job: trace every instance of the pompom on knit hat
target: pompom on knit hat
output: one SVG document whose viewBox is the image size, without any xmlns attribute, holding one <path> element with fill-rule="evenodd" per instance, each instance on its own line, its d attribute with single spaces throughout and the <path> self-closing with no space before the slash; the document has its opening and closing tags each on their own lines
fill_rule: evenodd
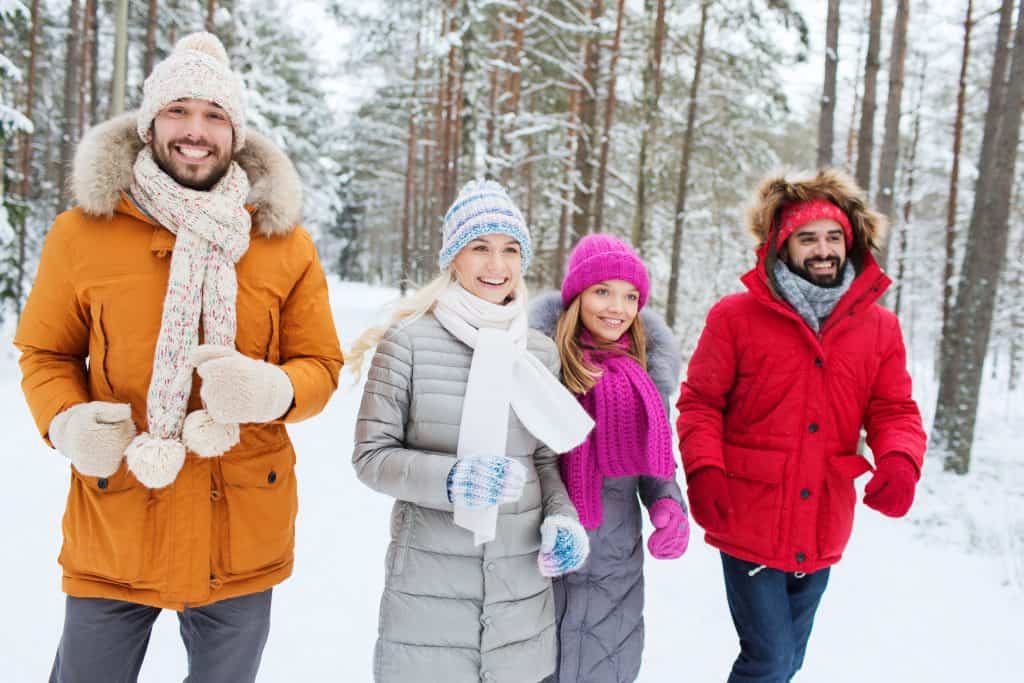
<svg viewBox="0 0 1024 683">
<path fill-rule="evenodd" d="M 242 79 L 231 70 L 227 54 L 220 40 L 210 32 L 196 32 L 182 38 L 168 57 L 156 65 L 144 82 L 142 103 L 137 116 L 137 132 L 145 143 L 151 142 L 151 126 L 158 113 L 171 102 L 182 99 L 197 99 L 210 101 L 223 108 L 230 120 L 234 131 L 233 151 L 237 153 L 245 144 L 245 99 Z"/>
<path fill-rule="evenodd" d="M 582 238 L 570 254 L 567 265 L 567 272 L 562 284 L 562 300 L 563 308 L 567 308 L 575 297 L 591 286 L 599 282 L 618 279 L 629 282 L 639 291 L 639 310 L 647 303 L 650 287 L 649 276 L 646 266 L 629 245 L 614 236 L 606 234 L 591 234 Z"/>
<path fill-rule="evenodd" d="M 443 243 L 437 260 L 441 270 L 448 268 L 457 254 L 473 239 L 489 234 L 505 234 L 520 242 L 523 273 L 528 270 L 533 254 L 530 232 L 521 213 L 504 188 L 497 181 L 469 181 L 464 185 L 454 203 L 445 215 L 442 230 Z"/>
<path fill-rule="evenodd" d="M 841 208 L 827 199 L 820 198 L 788 204 L 779 213 L 779 230 L 776 244 L 779 249 L 785 241 L 796 230 L 806 224 L 821 219 L 829 219 L 835 221 L 842 227 L 847 248 L 853 244 L 853 236 L 851 224 L 849 218 Z"/>
</svg>

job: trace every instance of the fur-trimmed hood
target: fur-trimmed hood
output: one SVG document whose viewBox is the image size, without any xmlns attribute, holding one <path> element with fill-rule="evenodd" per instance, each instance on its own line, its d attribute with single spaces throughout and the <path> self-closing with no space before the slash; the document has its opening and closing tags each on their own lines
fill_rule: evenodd
<svg viewBox="0 0 1024 683">
<path fill-rule="evenodd" d="M 826 199 L 834 203 L 848 215 L 854 235 L 854 245 L 850 253 L 867 254 L 878 249 L 887 228 L 887 221 L 884 216 L 868 207 L 865 193 L 848 174 L 836 169 L 827 168 L 812 174 L 784 170 L 770 174 L 760 182 L 748 212 L 748 229 L 755 238 L 760 250 L 771 238 L 781 209 L 787 204 L 812 199 Z"/>
<path fill-rule="evenodd" d="M 125 113 L 96 126 L 87 131 L 76 150 L 71 181 L 74 198 L 86 213 L 99 216 L 112 216 L 122 193 L 130 187 L 133 177 L 133 168 L 137 155 L 144 145 L 136 131 L 136 111 Z M 234 160 L 247 172 L 251 187 L 247 203 L 254 210 L 254 225 L 258 233 L 267 236 L 287 234 L 302 220 L 302 183 L 290 159 L 268 138 L 249 129 L 244 148 L 235 154 Z"/>
<path fill-rule="evenodd" d="M 678 390 L 682 365 L 682 357 L 680 343 L 660 315 L 650 307 L 645 307 L 640 313 L 644 327 L 647 344 L 647 370 L 663 400 L 668 403 L 671 396 Z M 563 311 L 560 291 L 547 291 L 531 297 L 529 304 L 529 323 L 531 327 L 553 339 L 559 317 Z"/>
</svg>

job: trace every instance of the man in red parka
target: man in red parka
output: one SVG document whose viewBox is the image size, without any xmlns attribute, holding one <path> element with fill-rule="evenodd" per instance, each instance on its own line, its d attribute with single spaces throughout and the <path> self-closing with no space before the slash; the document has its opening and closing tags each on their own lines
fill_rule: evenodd
<svg viewBox="0 0 1024 683">
<path fill-rule="evenodd" d="M 891 282 L 872 257 L 886 220 L 866 206 L 864 193 L 846 174 L 827 169 L 810 178 L 769 177 L 760 184 L 748 224 L 759 243 L 757 266 L 741 278 L 749 291 L 725 297 L 712 308 L 680 392 L 678 428 L 693 518 L 706 530 L 706 541 L 721 551 L 728 603 L 742 648 L 728 679 L 730 683 L 773 683 L 789 681 L 801 666 L 816 610 L 827 583 L 830 566 L 839 561 L 851 533 L 856 497 L 854 478 L 873 470 L 865 489 L 864 503 L 886 515 L 899 518 L 909 510 L 922 466 L 926 439 L 906 368 L 904 344 L 896 315 L 876 303 Z M 862 425 L 875 460 L 874 465 L 856 452 Z"/>
</svg>

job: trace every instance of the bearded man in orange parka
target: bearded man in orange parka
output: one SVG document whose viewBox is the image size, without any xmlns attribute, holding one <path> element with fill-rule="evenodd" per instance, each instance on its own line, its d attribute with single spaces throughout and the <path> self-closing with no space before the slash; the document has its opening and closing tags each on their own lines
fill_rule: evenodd
<svg viewBox="0 0 1024 683">
<path fill-rule="evenodd" d="M 141 109 L 110 120 L 87 133 L 76 154 L 72 185 L 78 206 L 58 216 L 46 239 L 36 280 L 16 333 L 26 397 L 42 437 L 72 462 L 60 560 L 67 599 L 64 628 L 50 681 L 131 681 L 137 679 L 154 621 L 162 608 L 177 610 L 189 662 L 189 681 L 254 681 L 269 630 L 271 589 L 292 573 L 297 492 L 293 449 L 284 425 L 318 414 L 336 389 L 342 358 L 330 310 L 326 280 L 310 236 L 300 225 L 301 185 L 292 163 L 268 139 L 246 130 L 243 85 L 215 36 L 200 33 L 185 37 L 146 80 Z"/>
</svg>

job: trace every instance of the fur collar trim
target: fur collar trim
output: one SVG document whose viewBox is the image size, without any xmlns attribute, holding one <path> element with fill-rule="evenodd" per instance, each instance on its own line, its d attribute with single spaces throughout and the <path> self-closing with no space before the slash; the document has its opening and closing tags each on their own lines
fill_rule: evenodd
<svg viewBox="0 0 1024 683">
<path fill-rule="evenodd" d="M 647 339 L 647 370 L 663 400 L 667 402 L 678 389 L 682 367 L 682 357 L 680 343 L 662 317 L 648 305 L 640 312 Z M 548 291 L 531 297 L 529 303 L 529 322 L 531 327 L 553 339 L 558 319 L 562 311 L 561 294 L 556 291 Z"/>
<path fill-rule="evenodd" d="M 112 217 L 122 192 L 130 187 L 135 159 L 143 144 L 136 131 L 136 111 L 125 113 L 87 130 L 76 150 L 71 181 L 74 198 L 87 214 Z M 302 210 L 302 184 L 297 172 L 289 159 L 270 139 L 250 130 L 247 134 L 245 147 L 235 154 L 235 159 L 248 175 L 251 189 L 246 203 L 254 209 L 254 224 L 258 233 L 267 237 L 289 233 L 300 221 Z"/>
<path fill-rule="evenodd" d="M 865 193 L 847 173 L 834 169 L 823 169 L 814 174 L 800 174 L 784 170 L 770 175 L 759 184 L 748 212 L 748 228 L 760 247 L 768 242 L 781 208 L 788 203 L 819 198 L 830 200 L 842 209 L 849 217 L 854 235 L 854 247 L 851 251 L 865 254 L 878 249 L 887 228 L 887 221 L 884 216 L 868 207 Z"/>
</svg>

